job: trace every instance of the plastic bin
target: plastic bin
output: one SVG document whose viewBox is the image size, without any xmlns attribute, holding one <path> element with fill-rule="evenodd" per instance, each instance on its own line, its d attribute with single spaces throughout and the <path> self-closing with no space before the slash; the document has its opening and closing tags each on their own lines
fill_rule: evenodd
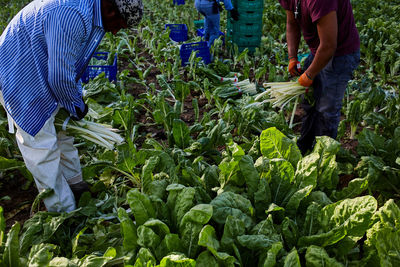
<svg viewBox="0 0 400 267">
<path fill-rule="evenodd" d="M 180 49 L 180 56 L 182 63 L 183 66 L 189 64 L 189 58 L 193 50 L 194 51 L 198 51 L 197 56 L 197 57 L 201 57 L 204 63 L 207 64 L 211 63 L 211 56 L 209 48 L 207 42 L 197 42 L 193 43 L 189 43 L 183 44 L 182 45 Z"/>
<path fill-rule="evenodd" d="M 197 36 L 204 37 L 204 28 L 200 28 L 202 29 L 198 29 L 196 30 Z M 224 43 L 225 41 L 225 34 L 221 31 L 220 30 L 219 35 L 224 37 L 222 39 Z"/>
<path fill-rule="evenodd" d="M 264 10 L 240 10 L 239 21 L 239 22 L 254 23 L 262 23 L 263 11 Z M 230 13 L 228 13 L 231 21 L 235 21 L 230 17 Z"/>
<path fill-rule="evenodd" d="M 264 0 L 235 0 L 231 3 L 239 10 L 239 14 L 244 11 L 257 11 L 262 12 L 264 8 Z"/>
<path fill-rule="evenodd" d="M 261 41 L 261 34 L 248 34 L 244 35 L 238 34 L 233 34 L 232 37 L 232 41 L 240 47 L 243 46 L 256 47 L 260 45 Z"/>
<path fill-rule="evenodd" d="M 184 5 L 185 4 L 185 0 L 173 0 L 173 4 L 178 5 Z"/>
<path fill-rule="evenodd" d="M 117 53 L 115 53 L 113 63 L 113 65 L 91 65 L 87 66 L 87 67 L 81 78 L 81 82 L 87 83 L 89 80 L 94 78 L 103 72 L 104 72 L 106 77 L 111 81 L 116 81 L 117 79 Z M 91 56 L 99 60 L 107 60 L 108 58 L 109 53 L 107 52 L 95 52 L 93 56 Z"/>
<path fill-rule="evenodd" d="M 174 41 L 179 42 L 187 41 L 188 39 L 188 29 L 186 25 L 187 24 L 166 24 L 165 27 L 165 29 L 169 28 L 170 29 L 170 33 L 169 37 Z"/>
<path fill-rule="evenodd" d="M 239 22 L 232 22 L 234 23 L 228 22 L 228 30 L 234 34 L 248 35 L 250 33 L 254 35 L 257 34 L 261 34 L 262 32 L 262 26 L 263 26 L 261 22 L 256 23 L 248 22 L 243 22 L 237 21 Z"/>
</svg>

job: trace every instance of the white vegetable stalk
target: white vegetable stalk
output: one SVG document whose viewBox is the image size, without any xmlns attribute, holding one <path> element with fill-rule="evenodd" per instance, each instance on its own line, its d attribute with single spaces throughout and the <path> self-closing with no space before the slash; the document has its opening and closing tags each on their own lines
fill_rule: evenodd
<svg viewBox="0 0 400 267">
<path fill-rule="evenodd" d="M 245 80 L 238 82 L 235 85 L 238 89 L 244 93 L 251 95 L 253 95 L 257 94 L 256 84 L 255 83 L 251 83 L 249 79 L 245 79 Z"/>
<path fill-rule="evenodd" d="M 68 119 L 62 123 L 56 123 L 56 125 L 64 128 L 62 129 L 70 134 L 75 134 L 89 141 L 104 147 L 107 149 L 112 150 L 114 149 L 115 144 L 119 144 L 123 143 L 124 139 L 120 135 L 116 133 L 117 129 L 115 129 L 108 125 L 105 125 L 89 121 L 84 120 L 78 121 L 72 121 Z"/>
<path fill-rule="evenodd" d="M 269 94 L 271 98 L 269 102 L 272 103 L 272 107 L 278 107 L 282 109 L 291 101 L 295 99 L 306 92 L 306 87 L 302 86 L 297 82 L 274 82 L 272 83 L 264 83 L 263 85 L 266 89 L 266 91 L 262 93 L 261 97 L 266 94 Z M 260 95 L 256 97 L 256 100 L 260 99 Z"/>
</svg>

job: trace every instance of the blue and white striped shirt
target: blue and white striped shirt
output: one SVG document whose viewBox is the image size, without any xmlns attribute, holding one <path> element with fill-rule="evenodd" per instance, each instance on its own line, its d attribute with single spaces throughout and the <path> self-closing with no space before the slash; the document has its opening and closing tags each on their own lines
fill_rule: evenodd
<svg viewBox="0 0 400 267">
<path fill-rule="evenodd" d="M 67 109 L 72 115 L 76 116 L 75 106 L 84 107 L 82 99 L 82 87 L 79 80 L 85 69 L 90 59 L 103 37 L 105 33 L 102 23 L 101 14 L 100 0 L 35 0 L 20 11 L 7 26 L 0 38 L 0 89 L 3 95 L 6 109 L 17 125 L 32 136 L 37 134 L 54 111 L 60 105 Z"/>
</svg>

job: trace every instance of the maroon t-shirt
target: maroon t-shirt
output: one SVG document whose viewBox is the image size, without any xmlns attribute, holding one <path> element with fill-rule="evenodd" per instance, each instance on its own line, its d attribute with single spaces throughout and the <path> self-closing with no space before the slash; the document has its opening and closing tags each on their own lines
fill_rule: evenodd
<svg viewBox="0 0 400 267">
<path fill-rule="evenodd" d="M 351 4 L 349 0 L 279 0 L 282 7 L 286 10 L 295 12 L 297 2 L 301 1 L 301 9 L 300 7 L 301 14 L 300 19 L 297 19 L 300 25 L 304 38 L 310 49 L 313 55 L 315 55 L 320 42 L 317 29 L 317 22 L 318 20 L 332 11 L 337 11 L 338 28 L 337 49 L 334 56 L 340 56 L 350 54 L 358 50 L 360 45 L 359 35 L 355 23 Z"/>
</svg>

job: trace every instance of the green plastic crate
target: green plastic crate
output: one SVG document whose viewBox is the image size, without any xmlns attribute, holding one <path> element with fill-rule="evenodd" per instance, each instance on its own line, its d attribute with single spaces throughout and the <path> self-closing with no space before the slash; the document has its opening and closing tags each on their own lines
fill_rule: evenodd
<svg viewBox="0 0 400 267">
<path fill-rule="evenodd" d="M 255 47 L 260 46 L 261 40 L 261 34 L 248 34 L 244 35 L 232 33 L 231 40 L 240 47 L 242 46 L 251 47 Z"/>
<path fill-rule="evenodd" d="M 264 10 L 251 11 L 253 10 L 247 11 L 242 11 L 241 9 L 239 17 L 239 22 L 254 23 L 262 23 L 263 11 Z"/>
<path fill-rule="evenodd" d="M 262 13 L 264 6 L 264 0 L 234 0 L 232 4 L 239 10 L 239 14 L 244 11 L 252 11 L 256 12 L 257 11 L 261 11 Z"/>
<path fill-rule="evenodd" d="M 228 22 L 227 28 L 227 32 L 229 32 L 233 34 L 236 34 L 245 35 L 249 33 L 256 34 L 261 34 L 262 32 L 262 26 L 263 26 L 261 22 L 257 23 L 251 23 L 238 21 L 236 22 Z"/>
</svg>

